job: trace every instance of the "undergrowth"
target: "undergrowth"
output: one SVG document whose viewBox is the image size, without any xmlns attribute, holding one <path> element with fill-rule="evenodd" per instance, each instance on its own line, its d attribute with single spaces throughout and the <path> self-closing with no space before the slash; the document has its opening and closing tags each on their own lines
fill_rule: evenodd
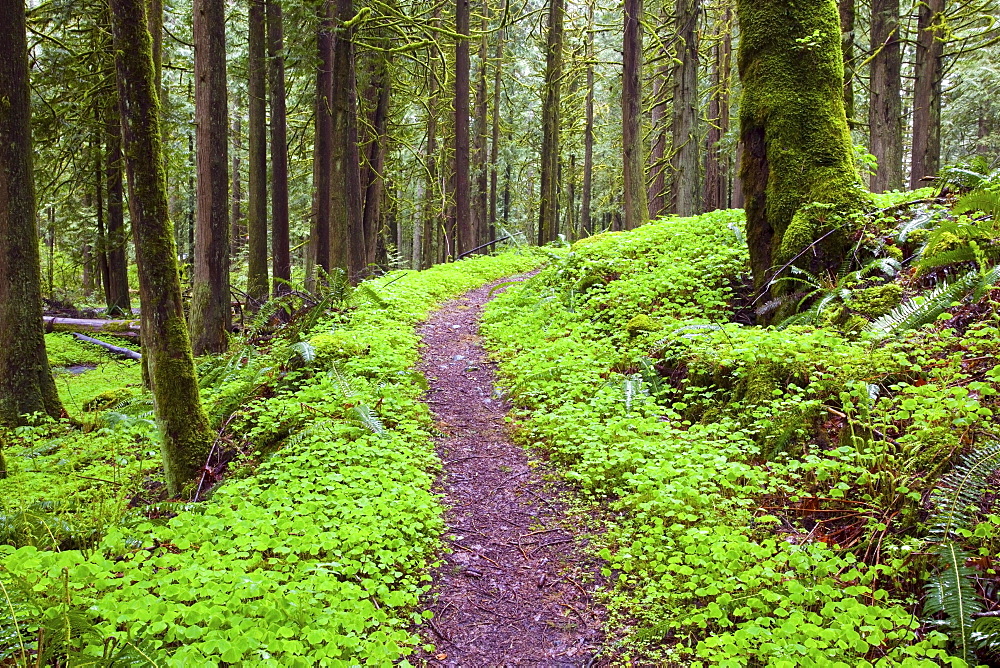
<svg viewBox="0 0 1000 668">
<path fill-rule="evenodd" d="M 1000 336 L 993 291 L 951 296 L 930 319 L 871 331 L 863 325 L 886 312 L 863 309 L 848 297 L 840 303 L 841 316 L 777 329 L 732 322 L 747 299 L 740 291 L 748 268 L 740 211 L 660 220 L 631 232 L 602 234 L 580 242 L 526 284 L 499 297 L 488 308 L 483 325 L 514 403 L 519 439 L 545 452 L 588 501 L 602 508 L 608 530 L 599 537 L 613 587 L 605 596 L 613 621 L 605 656 L 621 665 L 770 666 L 907 666 L 975 663 L 990 652 L 989 618 L 977 622 L 975 614 L 996 604 L 997 526 L 989 494 L 948 492 L 959 484 L 946 477 L 962 456 L 975 457 L 993 438 L 993 416 L 998 407 Z M 877 258 L 902 254 L 887 247 L 896 221 L 882 211 L 858 243 Z M 963 520 L 946 541 L 934 533 L 936 506 L 960 506 Z M 852 287 L 856 291 L 897 282 L 920 304 L 920 285 L 907 270 Z M 974 466 L 975 458 L 965 463 L 982 489 L 996 467 Z M 918 197 L 898 193 L 879 204 L 889 208 Z"/>
<path fill-rule="evenodd" d="M 8 437 L 24 440 L 23 448 L 8 448 L 8 460 L 17 462 L 5 489 L 23 486 L 20 504 L 4 498 L 0 558 L 0 664 L 33 665 L 45 655 L 81 665 L 132 665 L 387 666 L 402 661 L 419 639 L 410 630 L 423 617 L 416 606 L 439 545 L 441 509 L 430 487 L 439 464 L 432 447 L 433 423 L 419 397 L 425 381 L 411 369 L 418 356 L 414 325 L 437 303 L 496 278 L 529 269 L 541 260 L 536 253 L 509 253 L 436 267 L 424 272 L 394 272 L 320 304 L 301 319 L 275 329 L 281 304 L 269 305 L 227 355 L 202 361 L 203 399 L 220 433 L 212 459 L 187 499 L 124 505 L 116 511 L 118 519 L 81 544 L 60 542 L 53 508 L 32 506 L 54 463 L 40 463 L 39 457 L 121 456 L 120 476 L 144 480 L 143 471 L 159 463 L 148 447 L 154 437 L 141 395 L 110 405 L 107 418 L 86 433 L 64 425 L 45 424 Z M 134 449 L 116 453 L 111 445 L 132 441 Z M 78 495 L 76 513 L 95 502 Z M 70 468 L 86 475 L 86 461 Z"/>
</svg>

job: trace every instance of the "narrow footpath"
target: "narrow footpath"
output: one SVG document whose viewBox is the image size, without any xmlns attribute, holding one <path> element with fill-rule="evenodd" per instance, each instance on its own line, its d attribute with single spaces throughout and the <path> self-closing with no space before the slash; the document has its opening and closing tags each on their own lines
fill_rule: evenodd
<svg viewBox="0 0 1000 668">
<path fill-rule="evenodd" d="M 438 485 L 445 498 L 447 528 L 445 564 L 435 572 L 428 603 L 435 616 L 423 629 L 426 640 L 438 648 L 421 659 L 431 666 L 491 668 L 505 666 L 593 666 L 600 647 L 603 611 L 593 602 L 593 577 L 580 577 L 580 573 L 599 571 L 567 517 L 557 486 L 543 480 L 544 466 L 530 466 L 525 450 L 511 442 L 505 418 L 510 406 L 495 390 L 494 365 L 488 362 L 478 334 L 479 321 L 492 284 L 445 304 L 419 329 L 424 345 L 421 369 L 430 383 L 426 398 L 443 436 L 436 441 L 445 470 Z"/>
</svg>

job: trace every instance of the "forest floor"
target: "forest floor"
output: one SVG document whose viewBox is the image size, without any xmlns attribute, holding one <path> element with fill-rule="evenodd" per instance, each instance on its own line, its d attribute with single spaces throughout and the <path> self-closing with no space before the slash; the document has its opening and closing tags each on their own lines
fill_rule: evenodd
<svg viewBox="0 0 1000 668">
<path fill-rule="evenodd" d="M 435 444 L 445 467 L 438 484 L 446 509 L 446 553 L 435 573 L 427 604 L 434 614 L 424 630 L 425 639 L 436 646 L 436 651 L 421 658 L 434 666 L 594 666 L 602 641 L 604 610 L 594 602 L 593 590 L 599 578 L 599 563 L 585 551 L 586 541 L 564 498 L 566 490 L 549 481 L 545 465 L 530 461 L 524 449 L 511 441 L 505 418 L 510 407 L 495 387 L 494 366 L 487 358 L 478 333 L 481 314 L 499 280 L 445 304 L 418 329 L 424 344 L 420 368 L 429 382 L 426 400 L 442 433 Z"/>
</svg>

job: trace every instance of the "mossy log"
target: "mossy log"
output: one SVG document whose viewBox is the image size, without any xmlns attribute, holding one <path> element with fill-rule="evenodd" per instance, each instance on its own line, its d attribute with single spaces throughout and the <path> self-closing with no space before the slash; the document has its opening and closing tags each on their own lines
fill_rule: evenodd
<svg viewBox="0 0 1000 668">
<path fill-rule="evenodd" d="M 119 320 L 64 318 L 49 316 L 44 316 L 43 320 L 45 324 L 46 331 L 51 332 L 92 333 L 97 332 L 111 334 L 119 337 L 139 340 L 140 334 L 139 320 Z"/>
</svg>

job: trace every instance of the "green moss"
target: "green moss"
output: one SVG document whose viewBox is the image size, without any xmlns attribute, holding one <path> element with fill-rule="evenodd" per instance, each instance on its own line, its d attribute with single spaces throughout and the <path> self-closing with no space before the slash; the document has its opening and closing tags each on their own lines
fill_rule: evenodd
<svg viewBox="0 0 1000 668">
<path fill-rule="evenodd" d="M 126 387 L 121 387 L 102 392 L 88 401 L 84 403 L 82 407 L 84 411 L 92 412 L 107 409 L 125 400 L 129 399 L 135 395 L 134 391 Z"/>
<path fill-rule="evenodd" d="M 764 285 L 776 268 L 794 259 L 796 264 L 817 274 L 838 266 L 849 246 L 848 230 L 855 224 L 858 213 L 872 206 L 854 166 L 853 147 L 843 105 L 843 65 L 840 47 L 840 26 L 836 4 L 831 0 L 789 4 L 781 0 L 738 0 L 738 10 L 741 32 L 739 67 L 744 88 L 741 106 L 741 136 L 745 147 L 741 171 L 746 195 L 747 235 L 755 284 Z M 793 287 L 786 282 L 777 285 L 774 294 L 790 291 Z M 813 251 L 802 253 L 812 244 Z"/>
<path fill-rule="evenodd" d="M 887 284 L 853 291 L 846 304 L 852 310 L 870 318 L 876 318 L 886 314 L 901 303 L 903 294 L 903 287 L 895 283 Z"/>
<path fill-rule="evenodd" d="M 635 336 L 643 332 L 655 332 L 663 329 L 661 325 L 645 314 L 640 314 L 635 316 L 626 324 L 625 329 L 630 336 Z"/>
<path fill-rule="evenodd" d="M 358 339 L 355 333 L 339 330 L 315 335 L 308 340 L 315 350 L 317 359 L 321 361 L 331 361 L 339 359 L 348 359 L 366 353 L 370 347 Z"/>
</svg>

